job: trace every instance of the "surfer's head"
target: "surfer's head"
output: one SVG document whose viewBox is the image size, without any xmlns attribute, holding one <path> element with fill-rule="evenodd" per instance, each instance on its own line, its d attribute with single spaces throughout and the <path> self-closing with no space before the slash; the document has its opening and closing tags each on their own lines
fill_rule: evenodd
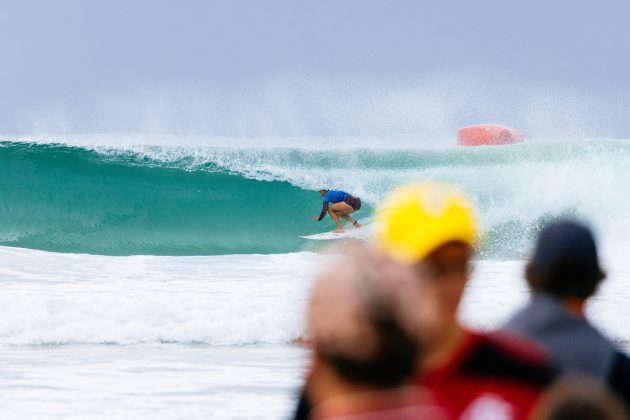
<svg viewBox="0 0 630 420">
<path fill-rule="evenodd" d="M 319 192 L 320 196 L 322 196 L 322 197 L 330 190 L 326 189 L 320 189 Z"/>
</svg>

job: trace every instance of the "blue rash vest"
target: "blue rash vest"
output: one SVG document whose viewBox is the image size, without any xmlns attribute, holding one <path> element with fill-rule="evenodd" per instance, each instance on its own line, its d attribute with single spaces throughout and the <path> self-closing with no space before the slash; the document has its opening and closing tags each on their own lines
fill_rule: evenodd
<svg viewBox="0 0 630 420">
<path fill-rule="evenodd" d="M 328 208 L 328 203 L 332 203 L 334 204 L 340 202 L 345 201 L 349 194 L 343 191 L 339 190 L 330 190 L 323 196 L 323 207 L 319 218 L 320 222 L 325 216 L 327 212 Z"/>
<path fill-rule="evenodd" d="M 322 200 L 327 203 L 336 203 L 344 201 L 347 197 L 348 193 L 338 190 L 329 190 L 325 195 Z"/>
</svg>

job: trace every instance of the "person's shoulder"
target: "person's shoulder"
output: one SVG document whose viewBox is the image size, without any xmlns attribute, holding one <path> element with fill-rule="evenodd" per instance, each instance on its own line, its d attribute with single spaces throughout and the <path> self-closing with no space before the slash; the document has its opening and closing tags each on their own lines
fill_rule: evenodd
<svg viewBox="0 0 630 420">
<path fill-rule="evenodd" d="M 545 347 L 537 342 L 521 334 L 504 329 L 500 329 L 485 334 L 481 334 L 481 341 L 490 347 L 501 353 L 507 354 L 514 358 L 528 363 L 545 365 L 551 363 L 551 355 Z"/>
<path fill-rule="evenodd" d="M 536 311 L 534 300 L 529 300 L 527 304 L 513 313 L 508 319 L 502 327 L 515 331 L 521 331 L 528 328 L 533 323 L 535 324 L 539 317 L 540 313 Z"/>
<path fill-rule="evenodd" d="M 490 333 L 472 333 L 475 338 L 475 343 L 470 350 L 467 358 L 462 362 L 461 369 L 466 373 L 477 376 L 489 376 L 493 378 L 527 383 L 536 387 L 543 387 L 550 383 L 556 376 L 551 354 L 546 348 L 535 342 L 520 335 L 503 330 Z"/>
</svg>

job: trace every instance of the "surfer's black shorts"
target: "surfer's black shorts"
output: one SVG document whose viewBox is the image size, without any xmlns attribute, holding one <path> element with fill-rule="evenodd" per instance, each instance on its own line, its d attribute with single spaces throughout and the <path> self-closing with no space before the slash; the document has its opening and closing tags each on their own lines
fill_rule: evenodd
<svg viewBox="0 0 630 420">
<path fill-rule="evenodd" d="M 352 207 L 355 211 L 359 210 L 361 207 L 361 201 L 360 199 L 349 194 L 348 195 L 344 201 L 346 203 Z"/>
</svg>

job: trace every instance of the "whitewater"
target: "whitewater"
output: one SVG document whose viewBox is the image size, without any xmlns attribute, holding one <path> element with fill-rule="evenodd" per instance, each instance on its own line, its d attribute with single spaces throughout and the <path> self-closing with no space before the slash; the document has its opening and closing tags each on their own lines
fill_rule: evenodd
<svg viewBox="0 0 630 420">
<path fill-rule="evenodd" d="M 331 221 L 312 222 L 322 205 L 317 189 L 327 187 L 348 190 L 367 203 L 356 217 L 368 219 L 387 190 L 409 180 L 438 180 L 454 184 L 469 193 L 477 206 L 484 232 L 460 315 L 468 325 L 482 329 L 496 327 L 528 298 L 521 272 L 533 238 L 544 222 L 566 215 L 590 222 L 597 233 L 608 278 L 587 311 L 595 323 L 625 348 L 630 346 L 630 333 L 624 323 L 630 301 L 630 265 L 625 256 L 630 247 L 630 202 L 625 181 L 630 177 L 630 141 L 611 139 L 570 139 L 529 141 L 518 145 L 465 149 L 446 144 L 414 144 L 413 139 L 312 139 L 287 142 L 264 139 L 257 141 L 131 141 L 102 137 L 61 139 L 6 139 L 0 142 L 0 403 L 4 418 L 288 418 L 307 369 L 308 351 L 291 343 L 303 334 L 304 313 L 315 273 L 332 258 L 320 245 L 298 237 L 333 229 Z"/>
</svg>

